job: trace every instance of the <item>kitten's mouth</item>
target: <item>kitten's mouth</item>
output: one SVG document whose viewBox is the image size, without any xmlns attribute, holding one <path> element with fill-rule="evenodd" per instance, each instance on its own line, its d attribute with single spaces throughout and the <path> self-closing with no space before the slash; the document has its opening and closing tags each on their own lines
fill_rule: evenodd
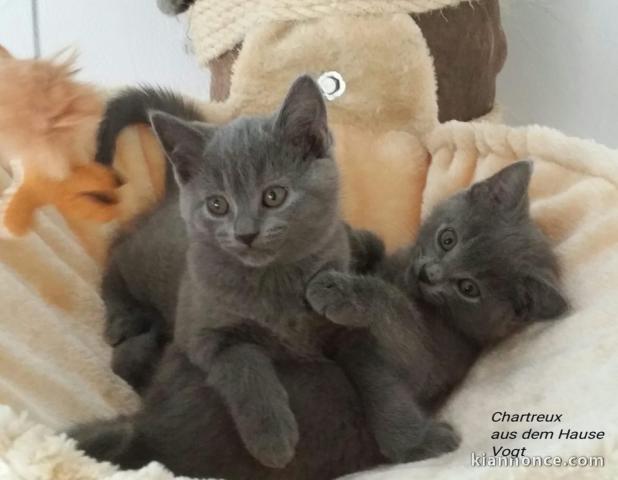
<svg viewBox="0 0 618 480">
<path fill-rule="evenodd" d="M 438 306 L 442 304 L 445 300 L 442 293 L 440 288 L 434 285 L 433 285 L 419 281 L 417 281 L 417 292 L 416 297 L 430 304 Z"/>
<path fill-rule="evenodd" d="M 408 274 L 407 285 L 409 293 L 413 298 L 434 304 L 438 302 L 439 295 L 436 291 L 436 287 L 430 284 L 424 282 L 420 279 L 419 274 L 415 266 L 412 266 Z"/>
<path fill-rule="evenodd" d="M 235 254 L 243 264 L 253 267 L 262 267 L 267 265 L 271 263 L 275 258 L 276 254 L 271 251 L 257 248 L 253 247 L 248 247 L 241 250 L 235 251 Z"/>
</svg>

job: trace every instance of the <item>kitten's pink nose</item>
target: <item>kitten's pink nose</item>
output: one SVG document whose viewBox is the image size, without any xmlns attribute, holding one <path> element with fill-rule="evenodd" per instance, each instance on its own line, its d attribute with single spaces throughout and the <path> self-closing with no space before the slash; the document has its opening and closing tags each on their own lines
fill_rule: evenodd
<svg viewBox="0 0 618 480">
<path fill-rule="evenodd" d="M 252 246 L 251 245 L 257 236 L 258 236 L 259 232 L 251 232 L 253 233 L 237 234 L 235 236 L 236 240 L 248 246 Z"/>
</svg>

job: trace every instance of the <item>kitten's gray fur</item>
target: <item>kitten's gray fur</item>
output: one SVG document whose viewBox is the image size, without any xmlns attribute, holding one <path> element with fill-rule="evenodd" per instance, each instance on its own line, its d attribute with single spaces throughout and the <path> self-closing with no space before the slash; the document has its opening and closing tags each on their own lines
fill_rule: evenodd
<svg viewBox="0 0 618 480">
<path fill-rule="evenodd" d="M 127 294 L 147 305 L 148 296 L 163 318 L 174 318 L 174 341 L 194 364 L 203 371 L 206 383 L 223 397 L 245 446 L 263 465 L 283 468 L 293 457 L 299 431 L 287 397 L 272 364 L 282 354 L 314 359 L 322 356 L 323 343 L 335 326 L 308 308 L 304 296 L 305 283 L 316 273 L 327 268 L 346 270 L 349 262 L 349 243 L 345 225 L 339 216 L 337 167 L 330 154 L 331 137 L 327 127 L 325 106 L 320 91 L 310 77 L 301 77 L 294 83 L 279 112 L 269 117 L 241 118 L 219 128 L 196 122 L 190 123 L 160 112 L 151 113 L 152 125 L 171 163 L 180 191 L 154 212 L 135 234 L 116 246 L 105 284 L 113 283 L 106 293 L 110 323 L 108 336 L 113 344 L 143 331 L 143 306 L 127 311 Z M 274 187 L 283 203 L 269 209 L 263 195 Z M 228 206 L 221 216 L 207 208 L 214 198 Z M 121 282 L 120 302 L 113 302 L 113 292 Z M 160 236 L 179 235 L 175 241 Z M 178 295 L 171 286 L 179 284 Z M 135 262 L 145 265 L 138 269 Z M 186 247 L 186 262 L 182 257 Z"/>
<path fill-rule="evenodd" d="M 181 280 L 175 321 L 174 342 L 182 348 L 191 362 L 203 370 L 207 383 L 224 399 L 240 436 L 249 452 L 265 466 L 282 468 L 292 459 L 298 439 L 298 426 L 289 405 L 288 396 L 274 369 L 273 360 L 287 354 L 320 358 L 324 332 L 330 325 L 307 307 L 303 295 L 305 285 L 311 277 L 325 268 L 347 269 L 349 257 L 349 245 L 344 225 L 339 217 L 337 168 L 329 153 L 331 141 L 326 122 L 326 109 L 319 90 L 310 77 L 301 77 L 292 87 L 280 111 L 273 119 L 239 119 L 224 127 L 212 129 L 199 125 L 189 130 L 184 123 L 163 114 L 153 114 L 151 121 L 174 166 L 174 171 L 180 185 L 180 210 L 188 231 L 187 269 Z M 206 212 L 204 204 L 211 195 L 222 195 L 229 204 L 229 213 L 218 218 Z M 281 206 L 269 209 L 263 205 L 263 193 L 270 187 L 286 189 L 287 197 Z M 262 333 L 245 333 L 255 323 L 281 344 L 282 354 L 272 348 Z"/>
<path fill-rule="evenodd" d="M 348 342 L 337 355 L 356 384 L 364 390 L 363 398 L 370 422 L 383 453 L 389 458 L 405 460 L 416 457 L 431 456 L 452 448 L 456 439 L 445 424 L 434 425 L 425 417 L 463 377 L 482 350 L 533 321 L 555 319 L 567 310 L 567 303 L 560 292 L 557 262 L 545 237 L 530 219 L 527 190 L 532 168 L 530 162 L 518 162 L 493 176 L 452 197 L 437 207 L 421 227 L 416 244 L 385 259 L 371 276 L 361 276 L 338 272 L 324 272 L 317 275 L 308 286 L 307 297 L 313 308 L 337 324 L 366 328 L 356 333 L 356 342 Z M 478 287 L 479 296 L 469 297 L 460 291 L 471 281 Z M 440 245 L 443 234 L 456 239 L 448 249 Z"/>
</svg>

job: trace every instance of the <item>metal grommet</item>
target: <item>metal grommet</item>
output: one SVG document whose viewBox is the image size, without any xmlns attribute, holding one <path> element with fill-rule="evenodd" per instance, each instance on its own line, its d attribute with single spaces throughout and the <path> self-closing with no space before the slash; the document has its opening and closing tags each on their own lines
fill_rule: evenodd
<svg viewBox="0 0 618 480">
<path fill-rule="evenodd" d="M 346 91 L 346 84 L 341 74 L 335 71 L 324 72 L 319 78 L 317 82 L 324 96 L 327 100 L 331 101 L 340 96 Z"/>
</svg>

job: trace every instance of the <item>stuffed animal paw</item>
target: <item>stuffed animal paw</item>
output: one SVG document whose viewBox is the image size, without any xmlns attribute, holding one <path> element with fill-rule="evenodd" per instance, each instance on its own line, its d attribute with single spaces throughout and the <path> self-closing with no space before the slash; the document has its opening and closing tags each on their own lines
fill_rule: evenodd
<svg viewBox="0 0 618 480">
<path fill-rule="evenodd" d="M 31 172 L 24 172 L 20 164 L 13 163 L 13 183 L 4 192 L 0 201 L 0 232 L 5 237 L 18 237 L 27 234 L 32 227 L 36 210 L 46 205 L 54 205 L 66 219 L 85 219 L 101 223 L 109 222 L 119 216 L 119 194 L 118 189 L 123 183 L 118 174 L 113 170 L 94 163 L 74 168 L 67 177 L 59 180 Z"/>
</svg>

